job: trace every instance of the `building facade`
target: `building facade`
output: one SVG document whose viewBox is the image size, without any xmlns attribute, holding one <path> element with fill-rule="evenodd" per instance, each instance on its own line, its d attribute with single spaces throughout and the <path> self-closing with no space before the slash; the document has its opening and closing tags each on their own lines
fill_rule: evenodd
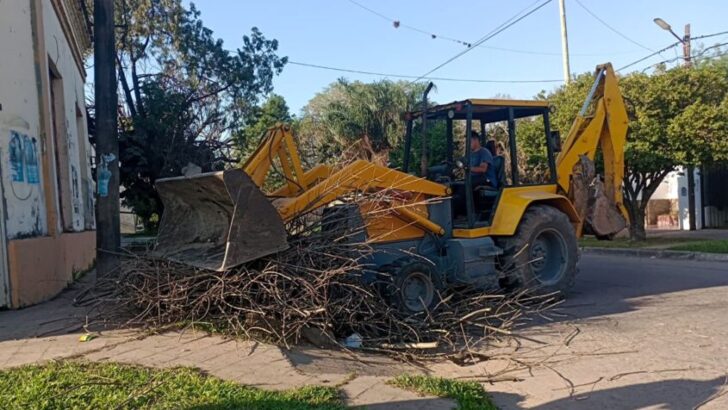
<svg viewBox="0 0 728 410">
<path fill-rule="evenodd" d="M 648 202 L 645 225 L 651 228 L 689 230 L 690 226 L 689 199 L 688 192 L 687 171 L 685 167 L 680 167 L 665 178 Z M 695 168 L 694 173 L 695 187 L 696 229 L 723 229 L 728 228 L 728 193 L 725 189 L 725 182 L 728 177 L 728 164 L 714 164 L 716 165 Z"/>
<path fill-rule="evenodd" d="M 0 52 L 0 204 L 0 307 L 18 308 L 46 300 L 54 296 L 77 276 L 93 266 L 95 252 L 94 187 L 90 166 L 93 150 L 88 139 L 85 87 L 87 74 L 84 68 L 84 58 L 90 50 L 91 37 L 82 0 L 13 0 L 0 2 Z"/>
</svg>

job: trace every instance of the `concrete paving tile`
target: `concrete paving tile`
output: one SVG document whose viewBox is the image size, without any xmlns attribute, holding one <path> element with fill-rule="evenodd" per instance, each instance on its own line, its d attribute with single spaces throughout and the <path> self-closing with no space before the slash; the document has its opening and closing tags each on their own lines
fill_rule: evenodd
<svg viewBox="0 0 728 410">
<path fill-rule="evenodd" d="M 352 380 L 341 388 L 345 396 L 345 403 L 350 406 L 365 406 L 369 409 L 383 408 L 402 409 L 452 409 L 456 407 L 455 403 L 450 400 L 432 397 L 424 397 L 416 393 L 404 390 L 385 384 L 389 378 L 376 376 L 361 376 Z"/>
</svg>

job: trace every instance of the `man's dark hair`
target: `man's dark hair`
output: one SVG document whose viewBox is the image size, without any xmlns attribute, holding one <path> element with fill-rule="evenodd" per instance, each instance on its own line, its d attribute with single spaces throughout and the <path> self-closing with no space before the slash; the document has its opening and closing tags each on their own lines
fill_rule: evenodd
<svg viewBox="0 0 728 410">
<path fill-rule="evenodd" d="M 470 138 L 472 139 L 476 139 L 480 140 L 480 137 L 476 130 L 475 132 L 474 129 L 471 133 Z"/>
<path fill-rule="evenodd" d="M 497 153 L 496 141 L 491 139 L 492 140 L 488 140 L 485 145 L 485 148 L 489 150 L 494 157 L 495 155 L 496 157 Z"/>
</svg>

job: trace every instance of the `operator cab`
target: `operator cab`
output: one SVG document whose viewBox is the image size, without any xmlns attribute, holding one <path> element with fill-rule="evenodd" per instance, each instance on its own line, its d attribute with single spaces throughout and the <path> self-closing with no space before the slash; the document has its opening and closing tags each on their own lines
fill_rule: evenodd
<svg viewBox="0 0 728 410">
<path fill-rule="evenodd" d="M 406 131 L 403 161 L 403 170 L 448 186 L 452 189 L 451 207 L 454 227 L 469 229 L 490 226 L 494 218 L 497 204 L 503 190 L 520 186 L 556 184 L 555 154 L 559 149 L 559 133 L 551 132 L 549 119 L 550 109 L 547 101 L 484 99 L 471 99 L 430 107 L 425 111 L 405 112 Z M 472 164 L 473 149 L 471 145 L 485 149 L 491 148 L 485 158 L 490 157 L 489 170 L 485 175 L 471 171 L 478 164 Z M 471 144 L 470 139 L 476 133 L 480 143 Z M 423 173 L 422 164 L 427 164 L 427 170 Z M 426 150 L 421 149 L 424 141 Z M 426 126 L 426 133 L 421 132 Z"/>
</svg>

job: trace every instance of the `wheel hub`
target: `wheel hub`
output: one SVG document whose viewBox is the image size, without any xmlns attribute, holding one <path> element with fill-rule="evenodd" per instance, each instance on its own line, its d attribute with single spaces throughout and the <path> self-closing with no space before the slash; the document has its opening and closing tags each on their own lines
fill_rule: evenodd
<svg viewBox="0 0 728 410">
<path fill-rule="evenodd" d="M 421 272 L 412 272 L 402 283 L 401 290 L 402 300 L 406 308 L 413 312 L 420 312 L 425 310 L 432 302 L 434 298 L 434 286 L 429 276 Z"/>
<path fill-rule="evenodd" d="M 543 285 L 550 285 L 558 282 L 565 273 L 566 267 L 566 253 L 567 255 L 566 243 L 562 235 L 558 231 L 549 229 L 540 232 L 532 243 L 530 252 L 531 268 L 537 280 Z"/>
<path fill-rule="evenodd" d="M 546 259 L 548 251 L 542 240 L 539 239 L 535 242 L 531 252 L 532 262 L 532 266 L 535 271 L 541 271 L 546 264 Z"/>
</svg>

